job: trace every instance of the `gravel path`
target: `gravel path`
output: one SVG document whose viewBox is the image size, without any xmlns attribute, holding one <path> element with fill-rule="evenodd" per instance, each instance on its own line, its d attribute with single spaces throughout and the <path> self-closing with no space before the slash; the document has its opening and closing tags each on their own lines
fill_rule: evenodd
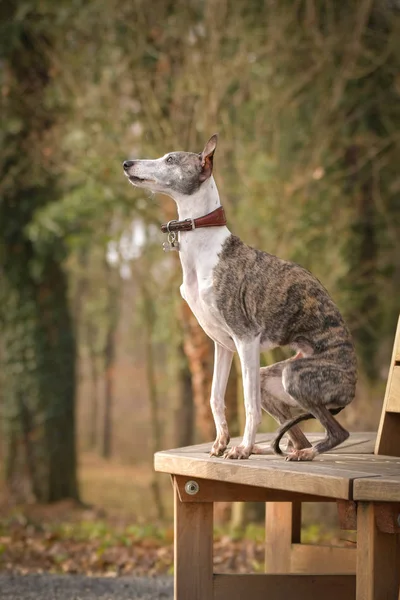
<svg viewBox="0 0 400 600">
<path fill-rule="evenodd" d="M 28 575 L 24 576 L 8 575 L 0 575 L 0 600 L 7 600 L 173 600 L 173 582 L 171 577 L 143 578 L 124 577 L 117 578 L 47 575 Z"/>
</svg>

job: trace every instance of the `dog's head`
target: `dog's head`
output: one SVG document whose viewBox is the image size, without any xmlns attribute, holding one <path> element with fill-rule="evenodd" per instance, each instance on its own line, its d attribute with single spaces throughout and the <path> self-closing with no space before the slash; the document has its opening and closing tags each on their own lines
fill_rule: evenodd
<svg viewBox="0 0 400 600">
<path fill-rule="evenodd" d="M 203 151 L 199 154 L 179 151 L 169 153 L 160 158 L 153 160 L 128 160 L 123 163 L 124 172 L 132 184 L 138 187 L 148 189 L 154 192 L 161 192 L 173 196 L 189 196 L 196 192 L 205 181 L 212 175 L 213 165 L 213 156 L 216 148 L 218 136 L 214 134 L 207 143 Z"/>
</svg>

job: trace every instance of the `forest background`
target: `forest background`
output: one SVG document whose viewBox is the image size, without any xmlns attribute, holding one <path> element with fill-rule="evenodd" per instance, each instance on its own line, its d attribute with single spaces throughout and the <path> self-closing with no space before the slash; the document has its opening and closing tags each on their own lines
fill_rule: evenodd
<svg viewBox="0 0 400 600">
<path fill-rule="evenodd" d="M 353 430 L 376 429 L 399 308 L 400 264 L 400 4 L 393 0 L 361 0 L 349 3 L 326 0 L 216 0 L 90 0 L 22 0 L 18 3 L 0 2 L 0 79 L 1 101 L 0 158 L 0 373 L 2 488 L 7 507 L 34 502 L 46 504 L 71 498 L 128 515 L 134 523 L 169 522 L 171 511 L 168 481 L 152 474 L 153 451 L 214 439 L 214 428 L 209 403 L 214 348 L 180 297 L 181 270 L 177 257 L 162 253 L 159 224 L 176 216 L 173 200 L 131 188 L 123 174 L 122 161 L 134 157 L 158 157 L 171 150 L 201 151 L 210 134 L 220 133 L 214 171 L 231 229 L 247 243 L 307 267 L 324 283 L 344 314 L 355 340 L 359 359 L 359 382 L 356 399 L 340 418 Z M 232 431 L 238 434 L 244 422 L 240 370 L 234 363 L 226 399 Z M 280 349 L 261 356 L 265 365 L 289 353 Z M 262 430 L 274 430 L 275 423 L 265 415 Z"/>
</svg>

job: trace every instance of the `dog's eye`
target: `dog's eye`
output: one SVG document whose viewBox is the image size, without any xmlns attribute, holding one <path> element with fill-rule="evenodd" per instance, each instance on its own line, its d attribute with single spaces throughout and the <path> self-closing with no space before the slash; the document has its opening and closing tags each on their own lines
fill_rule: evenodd
<svg viewBox="0 0 400 600">
<path fill-rule="evenodd" d="M 166 161 L 168 164 L 172 164 L 174 161 L 173 157 L 172 156 L 168 156 L 166 160 Z"/>
</svg>

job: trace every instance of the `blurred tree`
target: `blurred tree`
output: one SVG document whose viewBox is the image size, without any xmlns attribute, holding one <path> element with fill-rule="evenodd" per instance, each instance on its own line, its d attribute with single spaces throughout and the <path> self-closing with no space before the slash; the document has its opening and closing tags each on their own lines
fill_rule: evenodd
<svg viewBox="0 0 400 600">
<path fill-rule="evenodd" d="M 177 355 L 179 363 L 179 390 L 177 396 L 177 403 L 174 409 L 173 438 L 173 443 L 174 447 L 185 447 L 193 444 L 195 440 L 194 422 L 194 410 L 191 373 L 189 369 L 187 360 L 182 343 L 178 344 L 178 351 Z"/>
<path fill-rule="evenodd" d="M 103 422 L 101 453 L 104 458 L 110 458 L 112 454 L 113 420 L 112 412 L 114 400 L 114 372 L 116 352 L 116 331 L 118 323 L 119 311 L 118 300 L 120 296 L 117 289 L 118 283 L 118 272 L 113 271 L 105 260 L 105 270 L 108 282 L 107 319 L 104 352 L 104 364 L 105 384 Z"/>
<path fill-rule="evenodd" d="M 0 135 L 0 239 L 0 319 L 2 332 L 3 416 L 5 428 L 6 462 L 5 471 L 10 490 L 14 491 L 25 473 L 30 483 L 23 490 L 43 503 L 67 498 L 78 498 L 76 471 L 75 430 L 75 342 L 68 304 L 66 276 L 62 264 L 65 256 L 62 241 L 38 247 L 29 239 L 27 228 L 34 218 L 35 211 L 59 199 L 58 176 L 53 128 L 59 111 L 49 100 L 51 72 L 48 56 L 52 43 L 52 32 L 36 9 L 36 2 L 27 2 L 19 6 L 2 2 L 0 9 L 0 51 L 3 63 L 1 79 L 2 114 L 3 122 Z"/>
<path fill-rule="evenodd" d="M 159 413 L 159 404 L 155 372 L 157 363 L 154 348 L 154 333 L 155 317 L 154 294 L 150 292 L 148 278 L 148 273 L 138 275 L 140 279 L 141 296 L 145 334 L 145 356 L 146 376 L 150 409 L 151 435 L 151 444 L 152 454 L 162 449 L 162 430 Z M 164 503 L 161 491 L 159 474 L 153 471 L 152 488 L 155 506 L 157 510 L 158 518 L 163 519 L 165 515 Z"/>
</svg>

